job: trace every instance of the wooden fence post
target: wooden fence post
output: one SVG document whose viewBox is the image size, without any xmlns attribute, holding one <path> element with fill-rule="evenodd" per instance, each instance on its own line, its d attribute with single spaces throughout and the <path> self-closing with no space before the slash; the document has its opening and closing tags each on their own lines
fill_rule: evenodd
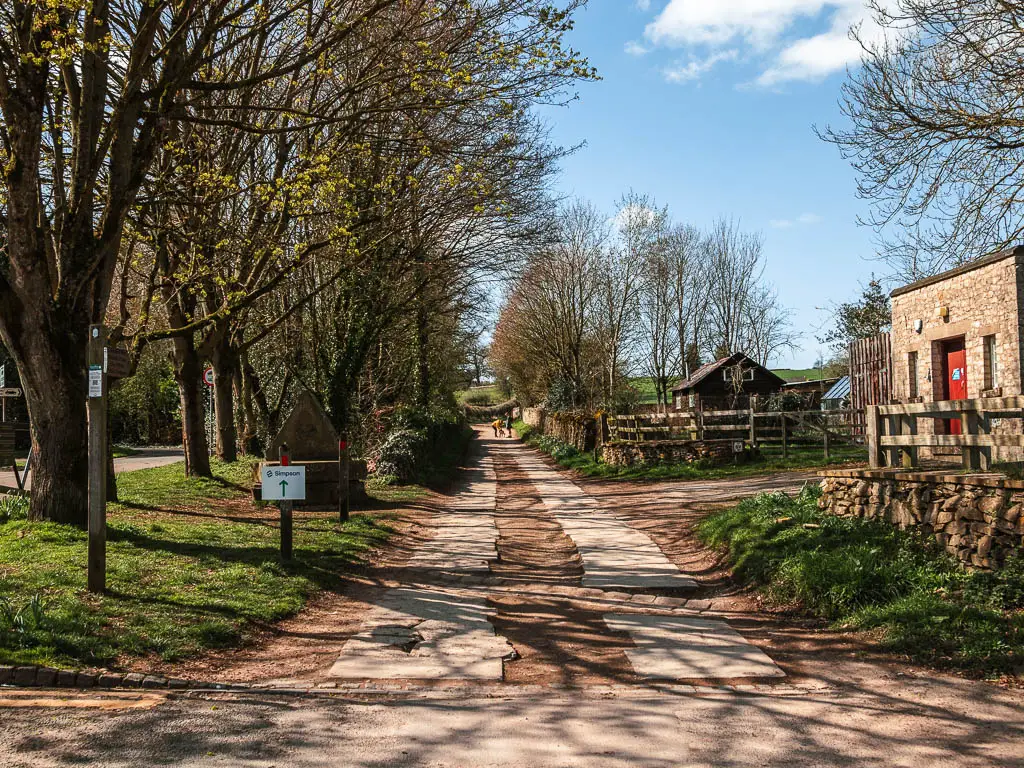
<svg viewBox="0 0 1024 768">
<path fill-rule="evenodd" d="M 868 452 L 869 468 L 876 469 L 880 467 L 880 426 L 879 407 L 876 405 L 868 405 L 865 409 L 865 417 L 866 439 Z"/>
<path fill-rule="evenodd" d="M 781 435 L 783 456 L 784 460 L 788 458 L 788 420 L 785 413 L 780 413 L 781 423 Z"/>
<path fill-rule="evenodd" d="M 341 522 L 349 521 L 350 513 L 350 458 L 347 435 L 343 433 L 339 438 L 339 517 Z"/>
<path fill-rule="evenodd" d="M 106 500 L 108 463 L 107 376 L 104 370 L 103 359 L 107 336 L 106 328 L 102 325 L 90 325 L 87 346 L 88 382 L 87 404 L 88 420 L 88 530 L 87 585 L 89 592 L 100 593 L 105 592 L 106 558 Z"/>
<path fill-rule="evenodd" d="M 992 446 L 978 448 L 978 453 L 979 469 L 986 472 L 990 470 L 992 462 Z M 978 413 L 978 425 L 980 434 L 991 435 L 991 417 L 985 412 Z"/>
<path fill-rule="evenodd" d="M 830 460 L 830 435 L 828 422 L 828 418 L 826 415 L 823 430 L 823 447 L 824 459 L 826 463 Z"/>
<path fill-rule="evenodd" d="M 282 499 L 279 503 L 280 517 L 280 547 L 282 560 L 291 561 L 293 552 L 293 526 L 292 501 Z M 290 459 L 289 450 L 287 444 L 282 444 L 279 450 L 280 466 L 290 466 Z"/>
<path fill-rule="evenodd" d="M 979 412 L 973 411 L 963 411 L 960 416 L 961 424 L 961 431 L 963 435 L 977 435 L 979 432 Z M 979 450 L 977 447 L 964 445 L 962 448 L 962 456 L 963 468 L 967 470 L 978 470 L 980 465 L 979 458 Z"/>
<path fill-rule="evenodd" d="M 752 448 L 756 446 L 756 435 L 755 412 L 753 402 L 749 412 L 749 440 Z"/>
</svg>

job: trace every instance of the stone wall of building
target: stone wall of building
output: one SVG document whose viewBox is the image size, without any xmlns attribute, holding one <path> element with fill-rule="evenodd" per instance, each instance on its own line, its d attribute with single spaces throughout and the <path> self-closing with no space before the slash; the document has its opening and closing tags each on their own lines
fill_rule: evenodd
<svg viewBox="0 0 1024 768">
<path fill-rule="evenodd" d="M 819 501 L 820 508 L 838 516 L 885 520 L 903 529 L 915 528 L 932 537 L 951 554 L 970 566 L 988 569 L 998 568 L 1010 553 L 1022 551 L 1024 542 L 1024 482 L 991 476 L 968 476 L 882 471 L 837 470 L 822 473 L 822 495 Z"/>
<path fill-rule="evenodd" d="M 894 399 L 901 402 L 942 400 L 945 394 L 944 341 L 963 337 L 965 343 L 968 398 L 1022 394 L 1022 311 L 1024 301 L 1024 247 L 983 259 L 978 262 L 894 291 L 892 302 L 892 387 Z M 986 354 L 984 341 L 987 336 L 995 336 L 998 376 L 993 388 L 986 381 Z M 1021 434 L 1021 419 L 1004 419 L 993 422 L 993 434 Z M 993 457 L 997 460 L 1019 460 L 1023 457 L 1019 448 L 996 448 Z M 940 423 L 933 419 L 919 419 L 918 429 L 921 434 L 934 434 Z M 917 353 L 916 398 L 911 381 L 911 355 Z M 930 455 L 928 449 L 922 449 L 922 456 Z M 940 316 L 944 307 L 947 316 Z"/>
<path fill-rule="evenodd" d="M 602 462 L 614 466 L 647 466 L 661 464 L 692 463 L 698 461 L 709 461 L 716 464 L 734 460 L 731 441 L 674 441 L 650 441 L 638 442 L 614 441 L 605 443 L 602 447 Z"/>
</svg>

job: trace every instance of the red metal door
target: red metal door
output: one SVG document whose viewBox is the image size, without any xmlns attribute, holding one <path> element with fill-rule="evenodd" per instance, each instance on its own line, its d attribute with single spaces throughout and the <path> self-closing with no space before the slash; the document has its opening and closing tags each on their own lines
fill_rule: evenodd
<svg viewBox="0 0 1024 768">
<path fill-rule="evenodd" d="M 967 399 L 967 378 L 965 346 L 963 340 L 945 343 L 946 361 L 946 397 L 950 400 Z M 949 426 L 948 434 L 961 434 L 960 420 L 953 419 L 948 422 Z"/>
</svg>

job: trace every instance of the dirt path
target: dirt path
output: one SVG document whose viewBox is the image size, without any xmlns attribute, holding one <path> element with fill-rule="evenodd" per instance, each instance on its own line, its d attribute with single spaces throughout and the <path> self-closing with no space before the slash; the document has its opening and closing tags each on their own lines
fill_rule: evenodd
<svg viewBox="0 0 1024 768">
<path fill-rule="evenodd" d="M 789 616 L 764 611 L 692 537 L 693 524 L 710 508 L 765 490 L 798 489 L 807 475 L 700 483 L 618 484 L 537 473 L 538 454 L 511 440 L 496 440 L 482 432 L 478 447 L 494 472 L 447 497 L 436 496 L 402 511 L 396 522 L 401 536 L 338 595 L 331 595 L 271 632 L 260 646 L 207 661 L 211 675 L 293 686 L 292 694 L 191 692 L 131 709 L 114 707 L 94 693 L 63 694 L 75 701 L 58 710 L 51 695 L 35 707 L 22 697 L 0 715 L 0 763 L 13 766 L 133 765 L 328 766 L 599 766 L 928 766 L 1024 766 L 1024 694 L 936 673 L 875 653 L 861 642 Z M 584 586 L 589 554 L 559 521 L 564 499 L 573 499 L 572 522 L 586 532 L 630 529 L 629 542 L 640 536 L 696 584 L 689 590 L 601 589 Z M 650 557 L 633 557 L 632 543 L 611 558 L 630 574 L 660 568 Z M 609 558 L 592 547 L 614 546 L 614 537 L 588 535 L 591 561 L 606 569 Z M 367 680 L 331 678 L 330 670 L 340 667 L 365 670 Z M 431 680 L 402 679 L 400 669 L 427 669 Z M 757 676 L 715 677 L 717 665 Z M 496 662 L 494 655 L 510 643 L 515 652 Z M 354 641 L 369 652 L 354 655 L 345 649 Z M 695 669 L 709 674 L 691 680 L 681 672 Z M 676 674 L 659 681 L 651 667 Z M 461 665 L 486 670 L 460 676 Z"/>
</svg>

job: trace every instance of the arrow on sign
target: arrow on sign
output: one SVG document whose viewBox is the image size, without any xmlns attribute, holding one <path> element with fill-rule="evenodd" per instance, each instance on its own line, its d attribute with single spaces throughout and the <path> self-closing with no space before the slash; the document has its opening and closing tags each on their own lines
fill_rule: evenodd
<svg viewBox="0 0 1024 768">
<path fill-rule="evenodd" d="M 286 480 L 283 480 L 280 482 L 281 488 L 282 497 L 287 497 L 287 486 L 288 484 Z"/>
</svg>

